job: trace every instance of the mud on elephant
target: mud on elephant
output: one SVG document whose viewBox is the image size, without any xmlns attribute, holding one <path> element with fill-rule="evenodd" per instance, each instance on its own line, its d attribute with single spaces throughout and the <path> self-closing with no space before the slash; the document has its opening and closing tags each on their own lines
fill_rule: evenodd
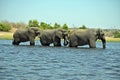
<svg viewBox="0 0 120 80">
<path fill-rule="evenodd" d="M 24 30 L 16 30 L 13 35 L 13 40 L 12 44 L 15 45 L 19 45 L 19 43 L 23 42 L 30 41 L 30 45 L 35 45 L 35 44 L 34 40 L 36 36 L 40 35 L 40 32 L 38 28 L 36 27 L 31 27 L 29 28 L 28 28 Z"/>
<path fill-rule="evenodd" d="M 96 43 L 97 39 L 98 39 L 102 40 L 103 48 L 106 48 L 106 42 L 105 35 L 103 31 L 99 29 L 95 31 L 93 30 L 87 29 L 89 30 L 75 30 L 70 33 L 69 38 L 69 47 L 74 47 L 86 45 L 89 45 L 90 48 L 96 48 Z"/>
<path fill-rule="evenodd" d="M 55 46 L 61 46 L 61 39 L 64 39 L 64 45 L 67 45 L 68 43 L 68 35 L 67 31 L 61 29 L 58 29 L 54 30 L 48 30 L 42 31 L 39 37 L 40 37 L 40 41 L 43 46 L 49 46 L 52 42 L 54 45 Z"/>
</svg>

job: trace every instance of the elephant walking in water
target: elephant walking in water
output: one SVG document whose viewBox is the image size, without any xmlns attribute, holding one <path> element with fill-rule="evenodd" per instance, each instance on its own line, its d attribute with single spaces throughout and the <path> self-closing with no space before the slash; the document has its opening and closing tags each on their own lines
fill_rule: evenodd
<svg viewBox="0 0 120 80">
<path fill-rule="evenodd" d="M 14 39 L 12 43 L 14 45 L 19 45 L 20 42 L 23 42 L 30 41 L 30 45 L 35 45 L 35 44 L 34 40 L 36 36 L 40 35 L 40 32 L 38 28 L 34 27 L 29 27 L 31 28 L 28 28 L 24 30 L 16 30 L 13 35 L 13 39 Z"/>
<path fill-rule="evenodd" d="M 55 46 L 61 46 L 61 39 L 64 39 L 64 45 L 67 45 L 68 43 L 68 36 L 67 31 L 61 29 L 58 29 L 54 30 L 46 30 L 42 32 L 41 31 L 40 37 L 40 41 L 43 46 L 49 46 L 52 42 L 54 45 Z"/>
<path fill-rule="evenodd" d="M 102 40 L 103 48 L 106 48 L 106 41 L 105 36 L 102 30 L 98 29 L 97 31 L 89 30 L 75 30 L 70 33 L 69 38 L 69 47 L 75 47 L 85 45 L 89 45 L 90 48 L 96 48 L 96 43 L 97 39 L 98 39 Z"/>
</svg>

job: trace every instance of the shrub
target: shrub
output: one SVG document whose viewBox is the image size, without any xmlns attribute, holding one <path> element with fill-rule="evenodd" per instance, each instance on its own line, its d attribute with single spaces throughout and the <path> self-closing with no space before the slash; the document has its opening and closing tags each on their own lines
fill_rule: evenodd
<svg viewBox="0 0 120 80">
<path fill-rule="evenodd" d="M 68 25 L 66 24 L 65 23 L 62 27 L 62 29 L 68 30 Z"/>
<path fill-rule="evenodd" d="M 40 28 L 43 29 L 53 29 L 53 27 L 51 25 L 44 22 L 41 22 L 40 24 Z"/>
<path fill-rule="evenodd" d="M 39 27 L 39 22 L 36 20 L 29 20 L 28 27 Z"/>
<path fill-rule="evenodd" d="M 120 38 L 120 32 L 118 31 L 117 30 L 114 34 L 114 38 Z"/>
<path fill-rule="evenodd" d="M 0 31 L 7 31 L 11 30 L 11 27 L 9 23 L 1 22 L 0 25 Z"/>
<path fill-rule="evenodd" d="M 80 29 L 86 29 L 88 28 L 84 25 L 81 25 L 83 26 L 78 28 Z"/>
</svg>

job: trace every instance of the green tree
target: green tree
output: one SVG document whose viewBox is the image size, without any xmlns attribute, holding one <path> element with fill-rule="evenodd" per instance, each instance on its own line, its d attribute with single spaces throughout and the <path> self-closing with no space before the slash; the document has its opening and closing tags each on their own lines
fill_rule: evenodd
<svg viewBox="0 0 120 80">
<path fill-rule="evenodd" d="M 56 29 L 61 27 L 60 24 L 55 23 L 53 28 Z"/>
<path fill-rule="evenodd" d="M 40 28 L 42 29 L 46 29 L 47 28 L 47 24 L 43 22 L 40 23 Z"/>
<path fill-rule="evenodd" d="M 39 27 L 39 22 L 36 20 L 29 20 L 28 25 L 28 27 Z"/>
<path fill-rule="evenodd" d="M 114 34 L 114 38 L 120 38 L 120 32 L 118 31 L 117 30 Z"/>
<path fill-rule="evenodd" d="M 47 29 L 53 29 L 53 27 L 49 24 L 47 24 Z"/>
<path fill-rule="evenodd" d="M 7 22 L 0 22 L 0 31 L 7 31 L 11 30 L 11 27 L 9 23 Z"/>
<path fill-rule="evenodd" d="M 32 20 L 29 20 L 28 25 L 29 27 L 33 26 Z"/>
<path fill-rule="evenodd" d="M 53 29 L 53 27 L 51 25 L 44 22 L 41 22 L 40 24 L 40 28 L 43 29 Z"/>
<path fill-rule="evenodd" d="M 62 29 L 68 30 L 68 25 L 65 23 L 62 27 Z"/>
<path fill-rule="evenodd" d="M 83 26 L 78 28 L 80 29 L 86 29 L 88 28 L 84 25 L 81 25 Z"/>
</svg>

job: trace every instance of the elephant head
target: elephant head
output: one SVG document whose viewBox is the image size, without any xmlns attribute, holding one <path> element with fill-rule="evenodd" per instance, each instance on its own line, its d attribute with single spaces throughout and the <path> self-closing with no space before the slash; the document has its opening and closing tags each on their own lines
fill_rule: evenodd
<svg viewBox="0 0 120 80">
<path fill-rule="evenodd" d="M 66 46 L 67 45 L 69 41 L 68 40 L 68 32 L 66 30 L 58 29 L 55 31 L 55 38 L 64 39 L 64 45 Z"/>
<path fill-rule="evenodd" d="M 40 35 L 40 33 L 39 28 L 35 27 L 32 27 L 28 28 L 28 33 L 32 36 L 36 37 L 36 36 Z"/>
<path fill-rule="evenodd" d="M 99 28 L 96 32 L 97 39 L 98 39 L 102 40 L 103 48 L 106 48 L 106 41 L 104 32 L 100 29 Z"/>
<path fill-rule="evenodd" d="M 64 30 L 63 29 L 62 33 L 64 41 L 64 44 L 66 47 L 69 42 L 68 37 L 68 32 Z"/>
</svg>

